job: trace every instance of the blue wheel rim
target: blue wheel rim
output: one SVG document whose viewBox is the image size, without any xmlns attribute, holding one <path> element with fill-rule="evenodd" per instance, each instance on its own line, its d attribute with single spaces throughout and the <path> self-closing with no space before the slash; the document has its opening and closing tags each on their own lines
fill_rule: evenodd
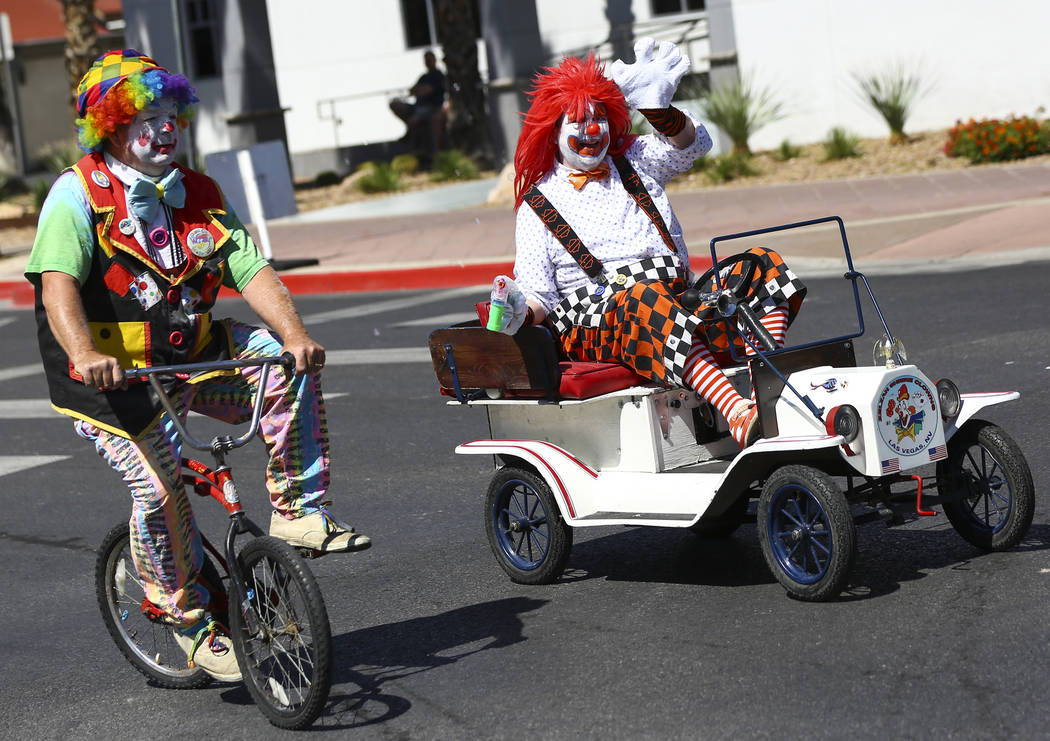
<svg viewBox="0 0 1050 741">
<path fill-rule="evenodd" d="M 1012 489 L 1002 467 L 994 454 L 983 445 L 977 444 L 966 450 L 961 461 L 962 472 L 967 490 L 967 496 L 962 503 L 968 515 L 981 527 L 993 533 L 997 532 L 1005 526 L 1009 519 L 1013 500 Z"/>
<path fill-rule="evenodd" d="M 537 492 L 527 483 L 518 479 L 510 479 L 503 484 L 494 498 L 491 516 L 491 525 L 501 552 L 508 562 L 520 570 L 527 571 L 538 568 L 546 559 L 550 546 L 549 518 L 547 510 Z"/>
<path fill-rule="evenodd" d="M 817 583 L 827 572 L 833 556 L 835 545 L 827 513 L 816 497 L 806 488 L 798 484 L 787 484 L 778 488 L 771 498 L 767 518 L 767 528 L 768 538 L 774 557 L 782 570 L 795 582 L 803 584 Z"/>
</svg>

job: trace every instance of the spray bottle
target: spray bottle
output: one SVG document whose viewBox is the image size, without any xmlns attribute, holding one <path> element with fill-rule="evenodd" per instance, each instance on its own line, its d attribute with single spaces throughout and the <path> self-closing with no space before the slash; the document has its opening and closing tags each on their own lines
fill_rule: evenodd
<svg viewBox="0 0 1050 741">
<path fill-rule="evenodd" d="M 508 280 L 506 276 L 500 275 L 494 279 L 490 300 L 490 309 L 486 328 L 491 331 L 500 331 L 502 328 L 502 321 L 509 290 Z"/>
</svg>

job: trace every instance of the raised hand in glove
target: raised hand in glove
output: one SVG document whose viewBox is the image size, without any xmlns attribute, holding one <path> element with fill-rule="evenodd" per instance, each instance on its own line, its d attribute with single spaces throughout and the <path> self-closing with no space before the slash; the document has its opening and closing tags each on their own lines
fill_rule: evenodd
<svg viewBox="0 0 1050 741">
<path fill-rule="evenodd" d="M 690 61 L 674 43 L 664 40 L 656 47 L 655 40 L 649 37 L 639 38 L 634 46 L 636 62 L 628 65 L 621 60 L 614 61 L 609 68 L 612 78 L 624 95 L 629 105 L 636 109 L 660 109 L 668 107 L 681 79 L 690 67 Z"/>
<path fill-rule="evenodd" d="M 495 282 L 490 309 L 490 322 L 489 329 L 495 329 L 493 318 L 494 310 L 498 311 L 498 303 L 502 302 L 502 316 L 495 317 L 499 325 L 497 331 L 513 336 L 524 324 L 528 312 L 528 308 L 525 296 L 520 290 L 512 279 L 506 276 L 498 276 Z M 505 297 L 498 296 L 496 287 L 498 283 L 505 292 Z"/>
</svg>

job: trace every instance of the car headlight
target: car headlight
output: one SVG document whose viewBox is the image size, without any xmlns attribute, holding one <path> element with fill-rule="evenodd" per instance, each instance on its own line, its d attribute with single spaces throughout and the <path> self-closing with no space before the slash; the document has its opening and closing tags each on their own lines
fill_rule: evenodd
<svg viewBox="0 0 1050 741">
<path fill-rule="evenodd" d="M 873 348 L 873 359 L 876 366 L 883 365 L 890 368 L 895 367 L 899 364 L 904 364 L 907 360 L 907 356 L 905 348 L 902 342 L 897 337 L 891 341 L 888 335 L 883 335 L 876 343 Z"/>
<path fill-rule="evenodd" d="M 961 409 L 961 395 L 956 384 L 948 378 L 938 380 L 935 384 L 939 401 L 941 408 L 941 415 L 945 422 L 949 422 L 957 417 Z"/>
<path fill-rule="evenodd" d="M 852 443 L 857 437 L 861 428 L 860 416 L 856 408 L 847 404 L 836 407 L 829 413 L 830 431 L 836 435 L 841 435 L 846 443 Z"/>
</svg>

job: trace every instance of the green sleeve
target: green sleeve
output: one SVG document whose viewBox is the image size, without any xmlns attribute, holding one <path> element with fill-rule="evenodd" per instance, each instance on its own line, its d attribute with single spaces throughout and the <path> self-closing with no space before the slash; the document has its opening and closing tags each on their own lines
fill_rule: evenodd
<svg viewBox="0 0 1050 741">
<path fill-rule="evenodd" d="M 71 275 L 82 285 L 89 275 L 94 247 L 93 221 L 86 195 L 76 175 L 68 171 L 60 177 L 52 187 L 42 207 L 34 242 L 24 274 L 29 281 L 39 285 L 41 272 L 56 271 Z"/>
<path fill-rule="evenodd" d="M 258 271 L 269 264 L 260 252 L 249 233 L 231 208 L 219 221 L 230 231 L 230 238 L 223 247 L 228 267 L 223 283 L 228 287 L 239 292 L 248 284 Z"/>
</svg>

